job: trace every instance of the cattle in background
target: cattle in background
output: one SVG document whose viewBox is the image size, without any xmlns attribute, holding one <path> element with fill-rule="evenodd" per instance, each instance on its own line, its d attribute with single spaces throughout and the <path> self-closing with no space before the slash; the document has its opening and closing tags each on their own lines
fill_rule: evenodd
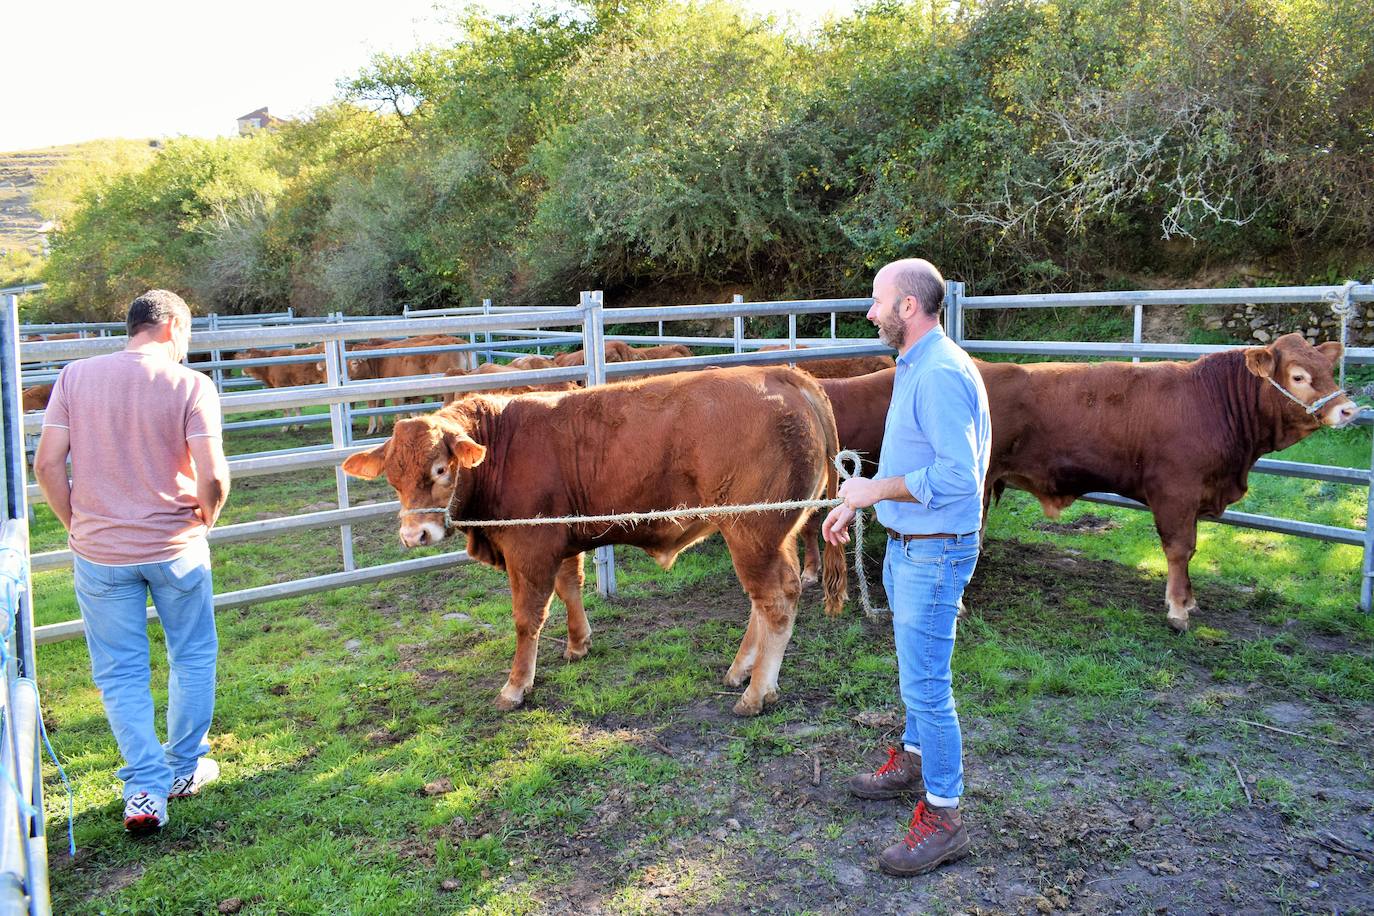
<svg viewBox="0 0 1374 916">
<path fill-rule="evenodd" d="M 1360 409 L 1342 394 L 1332 397 L 1313 414 L 1281 392 L 1278 387 L 1310 406 L 1338 391 L 1332 373 L 1343 351 L 1339 343 L 1308 344 L 1300 334 L 1288 334 L 1263 347 L 1238 348 L 1208 355 L 1194 362 L 1121 363 L 976 363 L 989 394 L 993 438 L 984 509 L 1009 486 L 1033 493 L 1051 519 L 1086 492 L 1112 492 L 1141 502 L 1151 509 L 1169 567 L 1165 598 L 1169 626 L 1184 631 L 1196 604 L 1187 567 L 1195 551 L 1197 519 L 1217 516 L 1247 493 L 1249 471 L 1262 455 L 1291 446 L 1324 425 L 1338 428 L 1352 421 Z M 838 424 L 864 406 L 830 391 Z M 885 376 L 889 400 L 892 371 L 871 376 L 875 389 Z M 881 434 L 883 414 L 868 421 Z"/>
<path fill-rule="evenodd" d="M 608 339 L 605 343 L 605 363 L 613 363 L 634 361 L 635 358 L 632 347 L 622 341 Z M 561 368 L 584 365 L 585 359 L 585 352 L 581 349 L 558 354 L 553 359 L 554 365 Z"/>
<path fill-rule="evenodd" d="M 579 387 L 575 382 L 567 381 L 538 384 L 525 384 L 496 389 L 485 389 L 480 393 L 498 395 L 514 395 L 535 392 L 553 392 L 575 390 Z M 512 365 L 505 365 L 494 363 L 486 363 L 469 372 L 462 369 L 450 369 L 443 374 L 447 377 L 460 377 L 470 375 L 497 374 L 522 371 Z M 443 396 L 444 405 L 450 404 L 460 397 L 466 396 L 469 392 L 446 392 Z"/>
<path fill-rule="evenodd" d="M 394 356 L 380 355 L 349 360 L 349 379 L 360 380 L 372 379 L 379 380 L 443 374 L 453 369 L 471 370 L 475 363 L 474 355 L 468 351 L 450 350 L 432 353 L 402 353 Z M 398 340 L 380 342 L 367 347 L 368 350 L 383 350 L 460 345 L 468 342 L 448 335 L 425 335 Z M 373 435 L 384 423 L 380 415 L 369 416 L 366 435 Z M 425 399 L 414 397 L 394 398 L 396 403 L 422 403 Z M 383 402 L 370 402 L 369 406 L 380 406 Z"/>
<path fill-rule="evenodd" d="M 23 412 L 41 411 L 46 409 L 53 388 L 53 384 L 41 384 L 25 389 L 22 393 L 22 408 Z"/>
<path fill-rule="evenodd" d="M 720 530 L 751 604 L 750 623 L 724 682 L 733 687 L 751 679 L 734 712 L 752 716 L 777 698 L 777 674 L 791 633 L 800 589 L 794 535 L 810 511 L 795 510 L 612 525 L 606 523 L 464 528 L 463 520 L 611 514 L 701 506 L 809 499 L 836 491 L 836 475 L 830 463 L 838 445 L 829 403 L 814 379 L 785 367 L 743 367 L 668 375 L 559 394 L 531 394 L 507 399 L 473 394 L 436 413 L 398 422 L 392 438 L 372 451 L 352 455 L 343 465 L 345 472 L 370 479 L 385 474 L 401 500 L 400 538 L 407 547 L 434 544 L 449 534 L 439 514 L 412 511 L 449 507 L 457 530 L 466 531 L 468 554 L 509 573 L 517 641 L 513 667 L 496 703 L 502 710 L 519 706 L 533 682 L 538 639 L 554 590 L 567 606 L 569 639 L 565 657 L 573 661 L 588 652 L 589 632 L 581 597 L 583 551 L 613 544 L 637 545 L 667 569 L 680 551 Z M 843 553 L 828 546 L 825 558 L 826 610 L 835 615 L 843 606 L 846 574 Z"/>
<path fill-rule="evenodd" d="M 884 355 L 865 356 L 810 360 L 799 360 L 794 365 L 819 379 L 847 378 L 870 374 L 894 367 L 895 363 L 892 357 Z M 789 349 L 786 345 L 773 345 L 761 348 L 759 352 L 777 351 Z M 794 349 L 808 349 L 807 345 L 799 345 Z"/>
<path fill-rule="evenodd" d="M 250 366 L 244 366 L 241 370 L 245 375 L 256 379 L 269 388 L 297 387 L 324 383 L 326 379 L 323 361 Z M 278 357 L 323 354 L 325 345 L 321 344 L 300 348 L 289 347 L 273 349 L 250 348 L 238 351 L 234 356 L 234 360 L 254 360 Z M 289 418 L 302 416 L 302 408 L 283 408 L 284 415 Z M 301 424 L 287 424 L 284 429 L 300 428 Z"/>
<path fill-rule="evenodd" d="M 531 354 L 513 359 L 508 365 L 511 369 L 522 370 L 529 370 L 553 368 L 557 366 L 553 359 L 539 355 Z"/>
</svg>

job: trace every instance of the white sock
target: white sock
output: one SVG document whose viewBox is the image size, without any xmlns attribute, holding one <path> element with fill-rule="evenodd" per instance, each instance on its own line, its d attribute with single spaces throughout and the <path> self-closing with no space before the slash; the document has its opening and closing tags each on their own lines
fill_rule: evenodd
<svg viewBox="0 0 1374 916">
<path fill-rule="evenodd" d="M 905 751 L 916 754 L 917 756 L 921 756 L 921 751 L 920 747 L 909 744 L 904 744 Z"/>
<path fill-rule="evenodd" d="M 957 808 L 960 801 L 960 797 L 947 798 L 933 795 L 928 790 L 925 797 L 928 805 L 943 808 Z"/>
</svg>

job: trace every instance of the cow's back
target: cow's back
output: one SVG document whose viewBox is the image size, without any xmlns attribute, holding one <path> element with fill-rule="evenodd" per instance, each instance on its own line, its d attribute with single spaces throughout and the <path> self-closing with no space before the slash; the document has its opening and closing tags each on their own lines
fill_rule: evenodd
<svg viewBox="0 0 1374 916">
<path fill-rule="evenodd" d="M 859 376 L 846 378 L 823 378 L 818 381 L 831 403 L 841 448 L 860 452 L 865 462 L 865 476 L 870 476 L 880 455 L 888 407 L 890 403 L 895 374 L 895 367 Z"/>
<path fill-rule="evenodd" d="M 654 377 L 560 394 L 519 396 L 503 404 L 484 466 L 488 468 L 480 508 L 496 517 L 567 514 L 609 514 L 675 508 L 814 498 L 824 486 L 827 458 L 837 450 L 834 422 L 828 401 L 815 379 L 785 367 L 740 367 Z M 637 544 L 648 550 L 679 544 L 685 529 L 702 525 L 664 521 L 639 524 L 630 532 L 605 542 Z M 607 530 L 604 525 L 573 526 L 573 539 L 585 547 L 601 543 Z M 705 528 L 735 523 L 709 520 Z"/>
</svg>

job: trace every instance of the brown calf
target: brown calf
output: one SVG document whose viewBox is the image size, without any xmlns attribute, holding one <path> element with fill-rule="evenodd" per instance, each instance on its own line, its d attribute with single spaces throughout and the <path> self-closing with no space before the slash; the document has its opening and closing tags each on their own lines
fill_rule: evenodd
<svg viewBox="0 0 1374 916">
<path fill-rule="evenodd" d="M 469 555 L 508 572 L 517 642 L 511 673 L 496 703 L 502 710 L 519 706 L 533 682 L 538 639 L 554 590 L 567 606 L 569 637 L 565 658 L 578 659 L 587 653 L 590 633 L 581 599 L 582 552 L 611 544 L 637 545 L 667 569 L 680 551 L 720 530 L 751 603 L 750 623 L 724 682 L 733 687 L 751 681 L 735 707 L 736 714 L 753 715 L 777 698 L 777 675 L 792 629 L 800 589 L 794 535 L 810 511 L 796 510 L 618 524 L 603 523 L 464 528 L 463 520 L 611 514 L 691 507 L 807 499 L 836 492 L 836 476 L 829 463 L 838 445 L 828 401 L 814 379 L 785 367 L 743 367 L 670 375 L 558 394 L 533 394 L 510 398 L 471 395 L 434 414 L 397 422 L 393 437 L 376 449 L 351 456 L 343 465 L 345 472 L 370 479 L 384 473 L 401 501 L 400 538 L 409 547 L 437 543 L 454 530 L 465 531 Z M 846 571 L 842 552 L 828 547 L 825 558 L 826 610 L 838 614 L 844 600 Z M 430 511 L 446 507 L 453 514 L 455 530 Z"/>
<path fill-rule="evenodd" d="M 480 393 L 485 394 L 510 396 L 534 392 L 554 392 L 575 390 L 579 387 L 574 381 L 526 385 L 518 385 L 495 389 L 485 389 Z M 512 365 L 505 365 L 493 363 L 486 363 L 469 372 L 463 369 L 450 369 L 443 374 L 448 377 L 459 377 L 469 375 L 500 374 L 522 370 Z M 443 396 L 444 404 L 449 405 L 459 398 L 476 392 L 446 392 Z"/>
<path fill-rule="evenodd" d="M 896 363 L 892 357 L 883 355 L 797 361 L 796 367 L 805 371 L 819 379 L 847 378 L 869 374 L 894 367 Z M 760 348 L 760 352 L 787 350 L 787 345 L 773 345 Z M 798 345 L 795 349 L 808 349 L 807 345 Z"/>
</svg>

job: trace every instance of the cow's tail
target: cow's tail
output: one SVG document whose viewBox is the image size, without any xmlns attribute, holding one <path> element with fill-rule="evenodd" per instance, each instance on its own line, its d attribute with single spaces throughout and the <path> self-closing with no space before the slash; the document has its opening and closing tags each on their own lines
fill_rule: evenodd
<svg viewBox="0 0 1374 916">
<path fill-rule="evenodd" d="M 827 541 L 824 547 L 822 565 L 822 580 L 825 599 L 824 609 L 827 616 L 836 617 L 841 613 L 847 600 L 848 576 L 847 564 L 843 548 Z M 823 409 L 819 413 L 825 436 L 826 476 L 826 499 L 831 500 L 836 498 L 839 485 L 835 457 L 839 450 L 838 434 L 832 408 L 827 397 L 817 383 Z"/>
</svg>

